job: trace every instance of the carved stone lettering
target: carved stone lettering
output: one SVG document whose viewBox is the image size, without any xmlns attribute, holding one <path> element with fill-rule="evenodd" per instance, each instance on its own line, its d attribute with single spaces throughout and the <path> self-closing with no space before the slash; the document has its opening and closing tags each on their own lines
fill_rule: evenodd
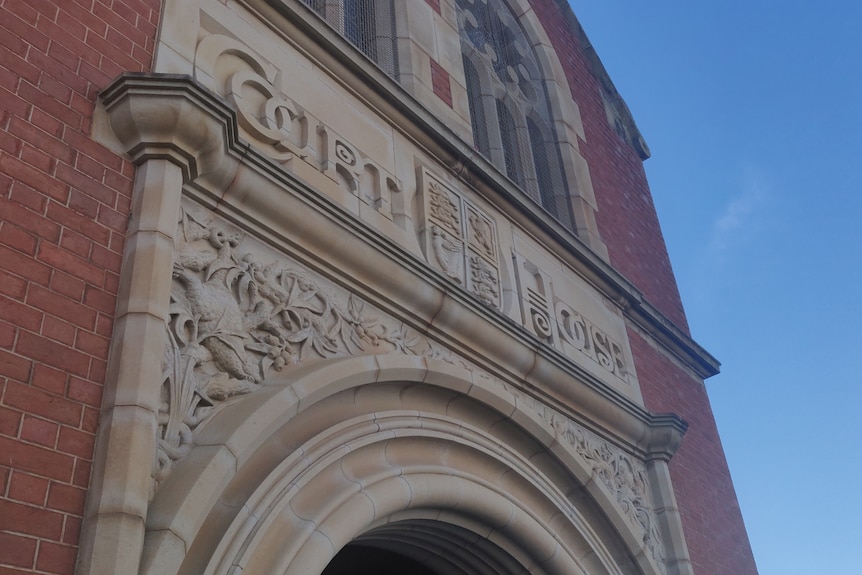
<svg viewBox="0 0 862 575">
<path fill-rule="evenodd" d="M 277 161 L 286 162 L 296 156 L 303 159 L 313 152 L 309 138 L 309 118 L 296 104 L 284 97 L 278 85 L 279 74 L 277 69 L 236 40 L 222 35 L 212 34 L 203 38 L 198 45 L 196 56 L 196 68 L 198 76 L 202 74 L 216 84 L 216 88 L 236 107 L 240 125 L 251 139 L 260 143 L 262 151 Z"/>
<path fill-rule="evenodd" d="M 379 213 L 389 219 L 393 218 L 392 208 L 393 194 L 401 192 L 401 186 L 397 179 L 378 164 L 369 158 L 345 139 L 323 124 L 318 124 L 321 152 L 320 169 L 348 192 L 357 196 L 366 204 L 372 207 Z"/>
<path fill-rule="evenodd" d="M 525 326 L 539 338 L 575 359 L 586 357 L 600 366 L 604 370 L 629 384 L 629 371 L 623 345 L 614 339 L 557 296 L 548 275 L 519 253 L 515 252 L 514 258 Z"/>
<path fill-rule="evenodd" d="M 555 308 L 558 330 L 563 349 L 569 346 L 596 362 L 603 368 L 623 380 L 627 380 L 628 373 L 627 364 L 622 346 L 617 342 L 613 341 L 606 333 L 594 325 L 564 302 L 557 300 Z"/>
<path fill-rule="evenodd" d="M 365 155 L 353 145 L 321 122 L 284 94 L 281 84 L 282 74 L 263 58 L 235 39 L 217 34 L 210 34 L 199 41 L 196 57 L 196 73 L 212 85 L 236 107 L 239 123 L 245 135 L 258 150 L 282 164 L 288 170 L 292 169 L 291 160 L 298 159 L 322 171 L 347 192 L 357 196 L 366 204 L 388 219 L 393 220 L 393 194 L 400 193 L 402 186 L 395 176 Z"/>
<path fill-rule="evenodd" d="M 516 253 L 515 258 L 515 267 L 525 327 L 545 343 L 553 344 L 555 340 L 554 325 L 549 305 L 550 281 L 546 274 L 537 267 Z"/>
</svg>

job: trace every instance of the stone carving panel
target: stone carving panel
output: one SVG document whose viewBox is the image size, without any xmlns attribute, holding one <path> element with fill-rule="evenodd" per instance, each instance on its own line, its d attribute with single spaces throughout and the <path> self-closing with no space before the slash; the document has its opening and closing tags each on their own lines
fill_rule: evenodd
<svg viewBox="0 0 862 575">
<path fill-rule="evenodd" d="M 183 205 L 176 239 L 167 347 L 165 351 L 157 464 L 154 474 L 157 481 L 167 476 L 174 461 L 192 449 L 195 429 L 219 406 L 232 397 L 254 391 L 261 382 L 294 365 L 325 358 L 364 354 L 399 353 L 424 356 L 468 366 L 453 354 L 395 320 L 376 312 L 355 296 L 328 283 L 302 267 L 270 254 L 261 260 L 261 247 L 253 248 L 240 231 L 211 216 L 208 211 L 189 203 Z"/>
<path fill-rule="evenodd" d="M 664 546 L 655 511 L 651 502 L 649 483 L 645 465 L 596 435 L 580 427 L 565 419 L 546 412 L 547 421 L 553 426 L 557 436 L 566 441 L 592 470 L 606 488 L 615 498 L 617 504 L 630 524 L 641 532 L 643 542 L 657 564 L 666 573 Z"/>
<path fill-rule="evenodd" d="M 281 71 L 255 53 L 244 44 L 228 36 L 211 33 L 200 41 L 197 48 L 195 66 L 199 78 L 222 95 L 236 107 L 239 123 L 244 135 L 257 149 L 289 170 L 293 169 L 293 161 L 302 161 L 321 171 L 346 192 L 357 197 L 387 219 L 393 220 L 393 200 L 401 191 L 401 184 L 395 176 L 286 95 L 284 91 Z"/>
<path fill-rule="evenodd" d="M 326 176 L 315 180 L 325 194 L 328 189 L 339 190 L 339 198 L 355 197 L 375 213 L 404 227 L 407 219 L 397 216 L 404 213 L 402 186 L 395 176 L 365 154 L 360 147 L 315 117 L 285 94 L 284 76 L 278 68 L 237 40 L 224 34 L 208 34 L 199 41 L 196 56 L 196 73 L 235 105 L 243 133 L 255 147 L 289 170 L 299 173 L 297 161 L 305 167 L 303 172 Z M 420 168 L 417 179 L 422 214 L 419 220 L 420 244 L 430 265 L 492 308 L 500 309 L 502 304 L 500 246 L 496 223 L 492 216 L 471 203 L 462 193 L 425 168 Z M 556 348 L 577 361 L 587 358 L 618 379 L 631 383 L 633 379 L 623 345 L 601 329 L 571 302 L 554 292 L 547 261 L 530 261 L 516 254 L 519 280 L 517 284 L 525 326 L 543 342 Z"/>
<path fill-rule="evenodd" d="M 333 285 L 286 258 L 279 258 L 196 204 L 183 203 L 175 247 L 168 339 L 164 355 L 157 458 L 154 474 L 157 484 L 169 474 L 174 463 L 193 448 L 196 429 L 220 408 L 227 408 L 232 397 L 254 392 L 263 381 L 304 362 L 360 354 L 402 353 L 446 361 L 478 374 L 477 368 L 396 320 L 372 308 L 352 294 Z M 643 540 L 659 564 L 662 560 L 663 547 L 650 497 L 645 465 L 540 401 L 486 373 L 483 378 L 516 397 L 518 403 L 536 413 L 598 476 L 630 523 L 643 533 Z"/>
<path fill-rule="evenodd" d="M 496 227 L 493 218 L 472 204 L 458 192 L 445 184 L 426 169 L 421 168 L 419 180 L 424 214 L 424 245 L 427 258 L 432 265 L 451 279 L 460 284 L 487 305 L 499 309 L 501 304 L 499 249 Z"/>
<path fill-rule="evenodd" d="M 514 255 L 517 280 L 525 326 L 540 339 L 574 359 L 587 358 L 606 372 L 627 383 L 633 378 L 622 342 L 616 341 L 604 330 L 599 327 L 564 299 L 568 293 L 557 293 L 549 275 L 523 255 L 516 251 Z"/>
<path fill-rule="evenodd" d="M 517 398 L 518 403 L 537 414 L 553 431 L 556 438 L 570 447 L 600 481 L 611 495 L 629 523 L 640 532 L 643 542 L 662 572 L 667 572 L 665 562 L 665 548 L 652 499 L 646 464 L 542 402 L 512 386 L 496 380 L 500 385 Z"/>
<path fill-rule="evenodd" d="M 330 128 L 318 122 L 317 130 L 320 137 L 320 162 L 321 170 L 334 181 L 391 221 L 393 217 L 392 203 L 394 195 L 401 192 L 401 185 L 395 177 Z"/>
</svg>

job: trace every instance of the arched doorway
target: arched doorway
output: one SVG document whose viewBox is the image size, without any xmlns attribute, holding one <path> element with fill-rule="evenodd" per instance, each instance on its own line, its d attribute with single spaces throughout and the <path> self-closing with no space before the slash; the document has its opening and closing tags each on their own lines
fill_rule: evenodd
<svg viewBox="0 0 862 575">
<path fill-rule="evenodd" d="M 338 552 L 324 571 L 322 575 L 400 575 L 407 573 L 414 575 L 510 575 L 529 572 L 500 546 L 477 534 L 456 525 L 425 519 L 399 521 L 381 526 L 362 534 Z"/>
<path fill-rule="evenodd" d="M 307 575 L 355 573 L 360 560 L 373 574 L 395 569 L 419 575 L 570 575 L 627 573 L 649 575 L 660 573 L 639 536 L 587 463 L 564 442 L 557 441 L 560 432 L 505 387 L 448 364 L 422 358 L 375 357 L 337 360 L 313 366 L 289 382 L 268 384 L 213 417 L 198 438 L 199 444 L 168 477 L 151 504 L 142 575 L 231 575 L 240 567 L 245 575 L 280 573 Z"/>
</svg>

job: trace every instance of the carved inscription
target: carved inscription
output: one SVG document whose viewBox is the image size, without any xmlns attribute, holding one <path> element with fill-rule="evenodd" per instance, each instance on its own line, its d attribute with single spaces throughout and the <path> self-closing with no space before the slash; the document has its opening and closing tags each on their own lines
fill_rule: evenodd
<svg viewBox="0 0 862 575">
<path fill-rule="evenodd" d="M 393 219 L 393 195 L 401 192 L 401 185 L 395 177 L 330 128 L 318 122 L 317 131 L 320 137 L 320 167 L 323 172 L 346 190 L 359 197 L 362 202 L 372 207 L 379 213 L 389 219 Z"/>
<path fill-rule="evenodd" d="M 212 79 L 217 89 L 236 107 L 239 123 L 245 135 L 260 151 L 290 170 L 297 159 L 320 170 L 347 192 L 357 197 L 387 219 L 393 219 L 393 194 L 400 194 L 402 187 L 396 177 L 283 93 L 281 72 L 243 44 L 232 38 L 217 33 L 203 37 L 198 45 L 195 64 L 197 74 Z"/>
<path fill-rule="evenodd" d="M 628 373 L 625 357 L 622 346 L 562 301 L 557 301 L 555 308 L 555 316 L 558 323 L 558 332 L 562 343 L 585 355 L 600 365 L 605 369 L 624 380 Z"/>
<path fill-rule="evenodd" d="M 628 383 L 630 375 L 623 346 L 555 293 L 551 280 L 546 273 L 516 251 L 515 256 L 515 264 L 525 326 L 541 340 L 553 346 L 573 358 L 587 357 L 609 373 Z"/>
<path fill-rule="evenodd" d="M 445 185 L 427 170 L 421 169 L 419 181 L 423 196 L 425 249 L 429 262 L 448 277 L 465 287 L 479 299 L 488 305 L 496 308 L 500 308 L 500 274 L 497 237 L 494 223 L 491 217 L 465 199 L 461 194 Z"/>
</svg>

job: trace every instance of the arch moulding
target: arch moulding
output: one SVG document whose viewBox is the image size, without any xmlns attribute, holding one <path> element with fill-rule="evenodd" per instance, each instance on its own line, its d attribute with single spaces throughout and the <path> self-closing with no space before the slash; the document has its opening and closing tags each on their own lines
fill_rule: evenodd
<svg viewBox="0 0 862 575">
<path fill-rule="evenodd" d="M 220 411 L 199 430 L 194 447 L 158 487 L 149 508 L 141 574 L 235 573 L 319 573 L 344 545 L 387 527 L 392 533 L 419 520 L 447 526 L 448 531 L 469 534 L 468 539 L 491 541 L 513 561 L 512 573 L 683 573 L 664 534 L 670 530 L 666 510 L 656 513 L 657 462 L 644 463 L 501 381 L 440 360 L 414 356 L 382 355 L 328 360 L 296 370 L 287 380 L 266 382 L 261 389 Z"/>
</svg>

